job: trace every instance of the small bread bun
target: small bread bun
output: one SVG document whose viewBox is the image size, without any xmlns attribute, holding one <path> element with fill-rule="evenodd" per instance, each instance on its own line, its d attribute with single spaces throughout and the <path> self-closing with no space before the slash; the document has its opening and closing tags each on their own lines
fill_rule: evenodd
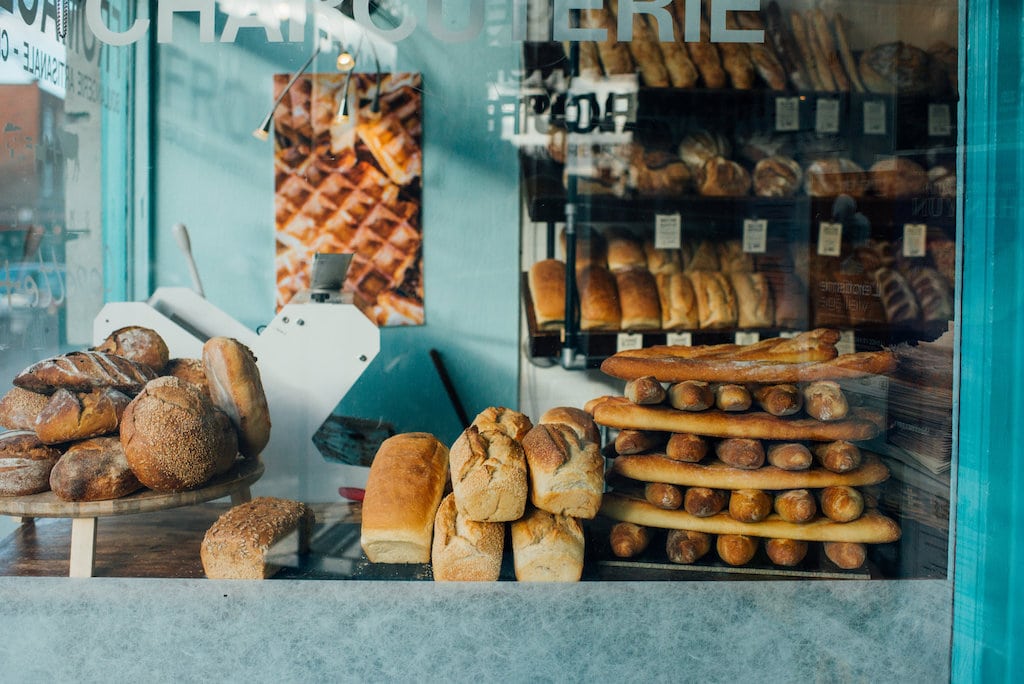
<svg viewBox="0 0 1024 684">
<path fill-rule="evenodd" d="M 209 382 L 204 371 L 202 360 L 191 358 L 174 358 L 169 361 L 162 371 L 162 375 L 169 376 L 174 376 L 198 386 L 205 394 L 210 395 L 210 391 Z"/>
<path fill-rule="evenodd" d="M 251 458 L 257 456 L 269 442 L 271 426 L 269 410 L 256 360 L 250 349 L 236 339 L 224 337 L 213 337 L 204 344 L 202 355 L 203 368 L 210 384 L 210 393 L 214 404 L 226 413 L 237 429 L 239 448 L 243 455 Z"/>
<path fill-rule="evenodd" d="M 108 335 L 104 341 L 93 350 L 117 355 L 147 366 L 160 373 L 167 364 L 169 359 L 169 351 L 165 342 L 157 332 L 151 329 L 139 326 L 127 326 L 114 331 Z"/>
<path fill-rule="evenodd" d="M 36 418 L 47 404 L 49 399 L 47 395 L 34 392 L 17 387 L 13 387 L 0 400 L 0 428 L 11 430 L 33 430 Z"/>
<path fill-rule="evenodd" d="M 43 444 L 32 430 L 14 430 L 0 433 L 0 496 L 24 496 L 38 493 L 49 489 L 49 479 L 51 471 L 61 455 L 57 449 Z"/>
<path fill-rule="evenodd" d="M 126 409 L 122 418 L 120 437 L 129 465 L 142 484 L 156 491 L 178 491 L 201 486 L 213 476 L 223 462 L 225 447 L 224 424 L 217 417 L 212 403 L 196 386 L 174 377 L 167 376 L 151 380 Z"/>
</svg>

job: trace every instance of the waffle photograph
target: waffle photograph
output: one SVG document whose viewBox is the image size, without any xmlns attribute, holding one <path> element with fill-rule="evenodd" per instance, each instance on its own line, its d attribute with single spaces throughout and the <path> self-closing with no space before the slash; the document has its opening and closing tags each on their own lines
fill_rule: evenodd
<svg viewBox="0 0 1024 684">
<path fill-rule="evenodd" d="M 278 311 L 296 294 L 309 286 L 310 268 L 315 252 L 354 254 L 343 288 L 362 311 L 380 326 L 424 324 L 424 298 L 422 272 L 422 228 L 420 222 L 422 158 L 422 103 L 419 73 L 351 74 L 347 85 L 345 74 L 318 74 L 300 77 L 275 110 L 275 232 L 276 304 Z M 274 77 L 275 97 L 285 88 L 290 75 L 280 73 Z M 342 110 L 342 100 L 348 95 L 347 109 Z"/>
</svg>

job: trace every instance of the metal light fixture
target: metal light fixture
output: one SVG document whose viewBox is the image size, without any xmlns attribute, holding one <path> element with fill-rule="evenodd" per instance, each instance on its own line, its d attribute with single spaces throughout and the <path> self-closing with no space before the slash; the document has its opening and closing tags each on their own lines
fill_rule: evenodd
<svg viewBox="0 0 1024 684">
<path fill-rule="evenodd" d="M 273 115 L 276 109 L 281 102 L 301 75 L 306 72 L 317 56 L 320 54 L 321 48 L 318 42 L 315 48 L 307 60 L 291 78 L 275 100 L 259 126 L 253 131 L 252 135 L 259 140 L 264 141 L 268 140 L 270 127 Z"/>
<path fill-rule="evenodd" d="M 355 67 L 355 58 L 347 49 L 343 49 L 339 54 L 336 63 L 337 70 L 344 73 L 349 72 Z"/>
</svg>

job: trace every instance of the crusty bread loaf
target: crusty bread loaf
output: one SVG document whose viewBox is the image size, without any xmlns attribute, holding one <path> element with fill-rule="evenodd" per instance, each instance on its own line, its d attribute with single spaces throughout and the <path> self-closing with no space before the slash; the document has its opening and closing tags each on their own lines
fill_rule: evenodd
<svg viewBox="0 0 1024 684">
<path fill-rule="evenodd" d="M 729 277 L 737 301 L 737 325 L 742 328 L 767 328 L 773 325 L 775 318 L 772 294 L 766 276 L 762 273 L 732 272 Z"/>
<path fill-rule="evenodd" d="M 274 497 L 260 497 L 234 507 L 225 513 L 207 530 L 201 545 L 200 554 L 206 576 L 211 579 L 266 579 L 281 569 L 267 555 L 275 545 L 296 532 L 298 538 L 296 551 L 303 552 L 316 520 L 312 510 L 303 503 Z"/>
<path fill-rule="evenodd" d="M 34 494 L 48 490 L 50 472 L 61 456 L 57 449 L 41 443 L 32 430 L 13 430 L 0 433 L 0 496 L 20 496 Z"/>
<path fill-rule="evenodd" d="M 854 161 L 844 158 L 826 158 L 813 161 L 806 169 L 804 173 L 804 190 L 810 197 L 833 197 L 843 194 L 856 198 L 864 197 L 870 181 L 863 168 Z"/>
<path fill-rule="evenodd" d="M 553 329 L 563 326 L 565 318 L 566 296 L 565 284 L 566 270 L 564 262 L 556 259 L 545 259 L 532 264 L 528 273 L 528 286 L 533 305 L 534 314 L 537 326 L 541 329 Z"/>
<path fill-rule="evenodd" d="M 794 196 L 802 187 L 803 171 L 797 162 L 788 156 L 774 155 L 760 160 L 755 165 L 752 178 L 754 193 L 760 197 L 772 197 L 785 198 Z"/>
<path fill-rule="evenodd" d="M 51 397 L 45 408 L 37 416 L 34 428 L 41 441 L 48 444 L 55 444 L 104 435 L 116 432 L 119 426 L 122 414 L 130 401 L 129 397 L 120 391 L 109 388 L 102 388 L 85 393 L 59 389 Z"/>
<path fill-rule="evenodd" d="M 697 517 L 709 517 L 722 511 L 726 506 L 730 498 L 729 493 L 723 490 L 700 487 L 688 487 L 685 493 L 683 507 L 690 514 Z"/>
<path fill-rule="evenodd" d="M 210 394 L 214 404 L 228 415 L 237 431 L 239 449 L 243 455 L 250 458 L 258 455 L 270 440 L 271 422 L 268 405 L 256 360 L 250 349 L 236 339 L 224 337 L 213 337 L 206 341 L 203 347 L 202 356 L 204 372 L 209 382 Z"/>
<path fill-rule="evenodd" d="M 621 329 L 626 330 L 652 330 L 661 328 L 661 314 L 659 294 L 654 276 L 645 268 L 634 268 L 616 271 L 615 276 L 621 313 Z"/>
<path fill-rule="evenodd" d="M 623 558 L 635 557 L 645 551 L 651 539 L 651 532 L 649 528 L 625 522 L 619 522 L 612 526 L 609 535 L 609 543 L 613 554 L 618 557 Z"/>
<path fill-rule="evenodd" d="M 138 393 L 147 382 L 156 376 L 157 372 L 148 366 L 116 355 L 94 351 L 78 351 L 42 360 L 30 366 L 15 377 L 14 384 L 24 389 L 49 395 L 59 388 L 88 392 L 93 389 L 109 387 L 131 395 Z"/>
<path fill-rule="evenodd" d="M 765 551 L 772 563 L 786 567 L 790 567 L 798 565 L 806 556 L 808 548 L 808 543 L 803 541 L 784 539 L 767 539 L 764 545 Z"/>
<path fill-rule="evenodd" d="M 580 305 L 579 325 L 581 330 L 616 330 L 620 328 L 622 314 L 615 276 L 604 266 L 590 266 L 581 270 L 577 280 Z"/>
<path fill-rule="evenodd" d="M 660 404 L 666 399 L 666 392 L 664 386 L 659 382 L 649 375 L 643 377 L 634 379 L 627 381 L 624 390 L 624 396 L 633 403 L 640 404 Z"/>
<path fill-rule="evenodd" d="M 750 562 L 756 553 L 758 546 L 757 538 L 741 534 L 720 534 L 716 540 L 716 550 L 720 558 L 729 565 L 736 566 L 741 566 Z"/>
<path fill-rule="evenodd" d="M 734 290 L 725 275 L 717 271 L 691 271 L 689 276 L 694 288 L 697 300 L 700 328 L 719 328 L 736 326 L 738 316 L 738 311 Z"/>
<path fill-rule="evenodd" d="M 922 196 L 926 194 L 929 184 L 929 177 L 927 172 L 921 165 L 910 159 L 903 157 L 886 157 L 874 163 L 868 170 L 871 186 L 875 193 L 882 197 L 891 199 Z"/>
<path fill-rule="evenodd" d="M 60 498 L 66 501 L 94 501 L 120 498 L 140 489 L 142 485 L 129 467 L 124 451 L 117 436 L 103 436 L 77 442 L 71 445 L 51 471 L 49 481 L 51 490 Z"/>
<path fill-rule="evenodd" d="M 805 523 L 814 518 L 817 513 L 817 505 L 813 496 L 808 489 L 795 489 L 778 492 L 775 497 L 774 504 L 775 511 L 784 521 L 795 523 Z"/>
<path fill-rule="evenodd" d="M 580 522 L 574 517 L 551 513 L 531 507 L 520 520 L 510 523 L 515 574 L 518 581 L 547 581 L 566 582 L 579 581 L 582 575 L 584 556 L 584 534 Z"/>
<path fill-rule="evenodd" d="M 654 275 L 677 273 L 682 271 L 682 251 L 677 248 L 657 248 L 652 240 L 646 240 L 643 245 L 646 257 L 646 268 Z"/>
<path fill-rule="evenodd" d="M 569 406 L 558 406 L 546 410 L 538 420 L 538 424 L 562 424 L 570 426 L 582 440 L 600 445 L 600 430 L 590 414 L 584 410 Z"/>
<path fill-rule="evenodd" d="M 721 156 L 716 156 L 707 160 L 697 173 L 697 190 L 700 195 L 716 197 L 740 197 L 749 194 L 752 184 L 750 175 L 745 168 L 738 163 Z"/>
<path fill-rule="evenodd" d="M 504 526 L 501 522 L 482 522 L 469 519 L 459 513 L 454 494 L 449 494 L 441 501 L 435 517 L 431 556 L 432 572 L 435 581 L 495 581 L 499 578 L 505 539 Z"/>
<path fill-rule="evenodd" d="M 744 250 L 742 240 L 725 240 L 716 244 L 720 272 L 728 275 L 734 273 L 749 273 L 754 272 L 755 268 L 753 256 Z"/>
<path fill-rule="evenodd" d="M 363 505 L 360 543 L 369 560 L 375 563 L 429 563 L 434 519 L 446 485 L 448 469 L 448 449 L 432 435 L 420 432 L 399 434 L 385 440 L 378 449 L 368 474 Z"/>
<path fill-rule="evenodd" d="M 29 391 L 18 387 L 12 387 L 0 400 L 0 428 L 11 430 L 34 430 L 35 419 L 49 401 L 48 395 Z"/>
<path fill-rule="evenodd" d="M 522 441 L 528 464 L 530 487 L 530 500 L 537 508 L 552 513 L 587 519 L 595 517 L 599 508 L 604 487 L 604 460 L 596 443 L 582 439 L 570 426 L 563 424 L 537 424 Z"/>
<path fill-rule="evenodd" d="M 707 554 L 711 546 L 712 536 L 704 533 L 685 530 L 670 530 L 666 536 L 666 554 L 671 563 L 690 564 L 695 562 Z"/>
<path fill-rule="evenodd" d="M 110 333 L 101 344 L 92 349 L 96 351 L 117 355 L 147 366 L 157 372 L 162 372 L 169 360 L 169 351 L 164 339 L 154 330 L 140 326 L 127 326 L 116 330 Z"/>
<path fill-rule="evenodd" d="M 659 297 L 662 320 L 662 327 L 667 330 L 684 329 L 697 329 L 700 324 L 699 312 L 696 294 L 691 280 L 684 272 L 664 273 L 656 275 L 655 279 Z"/>
<path fill-rule="evenodd" d="M 521 444 L 503 432 L 493 431 L 482 432 L 475 426 L 470 425 L 454 442 L 449 452 L 449 464 L 455 503 L 461 516 L 469 520 L 481 522 L 499 522 L 515 520 L 522 516 L 526 505 L 528 488 L 526 458 Z"/>
<path fill-rule="evenodd" d="M 161 374 L 166 375 L 174 376 L 196 385 L 206 394 L 210 394 L 209 380 L 206 376 L 201 359 L 187 358 L 175 358 L 168 361 Z"/>
<path fill-rule="evenodd" d="M 471 424 L 477 427 L 481 432 L 494 431 L 503 432 L 514 440 L 521 440 L 533 426 L 528 416 L 518 411 L 505 407 L 488 407 L 479 413 L 474 419 Z"/>
<path fill-rule="evenodd" d="M 122 417 L 120 439 L 129 465 L 142 484 L 156 491 L 179 491 L 201 486 L 216 473 L 232 443 L 216 415 L 214 405 L 196 386 L 171 376 L 164 376 L 151 381 L 126 408 Z"/>
</svg>

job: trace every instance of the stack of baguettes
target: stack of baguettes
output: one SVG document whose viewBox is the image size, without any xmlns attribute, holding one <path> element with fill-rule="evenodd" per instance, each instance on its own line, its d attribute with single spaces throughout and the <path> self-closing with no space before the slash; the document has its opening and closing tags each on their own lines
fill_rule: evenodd
<svg viewBox="0 0 1024 684">
<path fill-rule="evenodd" d="M 600 452 L 598 428 L 589 415 L 580 409 L 561 407 L 546 411 L 535 426 L 527 416 L 509 408 L 491 407 L 480 413 L 449 449 L 428 433 L 406 433 L 387 439 L 380 447 L 370 468 L 362 512 L 361 545 L 371 563 L 431 563 L 435 581 L 494 581 L 499 579 L 508 524 L 517 581 L 578 581 L 583 573 L 584 535 L 580 519 L 593 519 L 600 508 L 604 483 L 604 459 Z"/>
<path fill-rule="evenodd" d="M 840 381 L 894 370 L 897 356 L 890 350 L 837 355 L 838 332 L 821 328 L 789 339 L 774 338 L 746 346 L 658 347 L 615 354 L 601 365 L 605 373 L 626 380 L 625 397 L 601 397 L 586 405 L 597 423 L 619 430 L 615 440 L 616 456 L 607 478 L 612 490 L 604 495 L 602 514 L 619 522 L 611 530 L 611 547 L 616 556 L 631 557 L 643 552 L 651 540 L 652 528 L 667 528 L 666 553 L 671 562 L 691 563 L 708 554 L 713 544 L 723 562 L 737 567 L 752 562 L 763 540 L 767 557 L 778 566 L 800 565 L 808 551 L 808 543 L 824 543 L 825 556 L 843 570 L 861 567 L 866 560 L 866 544 L 893 542 L 901 535 L 896 522 L 865 506 L 865 496 L 856 488 L 884 481 L 890 473 L 874 454 L 862 452 L 856 443 L 877 436 L 882 421 L 869 410 L 851 407 Z"/>
</svg>

